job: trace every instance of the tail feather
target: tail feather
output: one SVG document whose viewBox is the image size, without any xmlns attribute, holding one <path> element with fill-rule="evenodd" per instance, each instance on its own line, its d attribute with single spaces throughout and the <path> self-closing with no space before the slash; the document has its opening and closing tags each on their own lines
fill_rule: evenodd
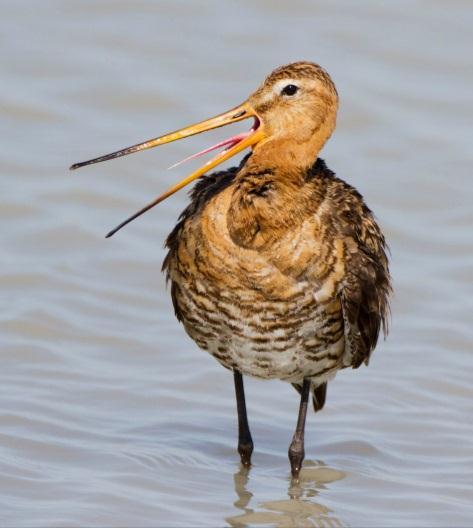
<svg viewBox="0 0 473 528">
<path fill-rule="evenodd" d="M 312 392 L 312 398 L 314 410 L 316 412 L 320 411 L 324 406 L 326 399 L 327 383 L 324 383 L 316 387 L 313 387 Z M 292 383 L 293 387 L 297 390 L 299 394 L 301 394 L 302 388 L 302 384 Z"/>
</svg>

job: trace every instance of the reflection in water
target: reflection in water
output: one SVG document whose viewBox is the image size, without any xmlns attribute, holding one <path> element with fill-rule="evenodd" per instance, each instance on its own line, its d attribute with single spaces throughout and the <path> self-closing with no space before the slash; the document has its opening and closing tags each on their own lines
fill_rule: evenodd
<svg viewBox="0 0 473 528">
<path fill-rule="evenodd" d="M 248 507 L 253 495 L 247 488 L 250 470 L 242 467 L 234 476 L 235 491 L 238 498 L 233 504 L 244 513 L 225 518 L 230 526 L 240 528 L 252 525 L 265 525 L 269 524 L 279 527 L 321 526 L 326 527 L 339 527 L 343 526 L 342 522 L 337 518 L 329 508 L 320 503 L 313 500 L 319 493 L 320 489 L 325 489 L 327 484 L 343 479 L 346 475 L 345 473 L 328 467 L 321 462 L 306 461 L 298 481 L 291 480 L 287 492 L 289 499 L 283 499 L 266 501 L 258 505 L 259 509 Z"/>
</svg>

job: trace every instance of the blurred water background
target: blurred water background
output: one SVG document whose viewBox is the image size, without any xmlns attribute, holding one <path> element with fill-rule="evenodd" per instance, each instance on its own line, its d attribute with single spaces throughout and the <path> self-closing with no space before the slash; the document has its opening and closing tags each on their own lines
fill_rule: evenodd
<svg viewBox="0 0 473 528">
<path fill-rule="evenodd" d="M 473 4 L 469 1 L 264 1 L 193 2 L 181 1 L 1 0 L 0 165 L 0 525 L 9 526 L 472 526 L 473 522 L 473 354 L 473 191 L 472 174 L 473 60 Z M 241 102 L 275 66 L 301 59 L 317 61 L 331 73 L 342 99 L 337 130 L 322 154 L 330 167 L 362 192 L 386 233 L 391 249 L 395 293 L 390 337 L 379 345 L 368 368 L 341 372 L 329 387 L 327 408 L 316 416 L 309 414 L 306 437 L 306 465 L 299 485 L 290 485 L 287 449 L 296 421 L 298 398 L 290 385 L 246 379 L 248 413 L 255 441 L 254 468 L 241 472 L 236 451 L 236 419 L 232 376 L 193 344 L 176 321 L 160 269 L 164 241 L 188 199 L 182 191 L 108 241 L 105 232 L 191 170 L 186 166 L 167 172 L 171 163 L 228 135 L 219 131 L 70 174 L 70 163 L 120 148 L 216 114 Z"/>
</svg>

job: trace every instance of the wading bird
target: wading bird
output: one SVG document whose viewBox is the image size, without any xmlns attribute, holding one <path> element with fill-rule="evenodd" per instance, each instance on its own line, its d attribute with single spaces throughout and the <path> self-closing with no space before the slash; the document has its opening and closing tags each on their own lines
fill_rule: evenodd
<svg viewBox="0 0 473 528">
<path fill-rule="evenodd" d="M 289 381 L 300 394 L 300 406 L 296 429 L 289 450 L 292 475 L 298 477 L 304 457 L 304 432 L 308 400 L 311 391 L 315 412 L 324 406 L 327 382 L 341 369 L 366 364 L 377 342 L 380 328 L 386 333 L 389 294 L 391 290 L 385 239 L 371 212 L 355 189 L 334 175 L 317 155 L 335 128 L 338 100 L 337 91 L 330 77 L 319 65 L 309 62 L 297 62 L 275 69 L 243 104 L 218 116 L 149 141 L 91 160 L 73 165 L 71 169 L 136 152 L 249 118 L 254 119 L 252 128 L 190 157 L 196 157 L 218 148 L 224 149 L 203 166 L 114 229 L 108 236 L 195 179 L 199 178 L 191 194 L 191 201 L 165 243 L 169 251 L 162 266 L 171 284 L 171 294 L 176 316 L 192 339 L 234 374 L 239 430 L 238 449 L 243 466 L 250 466 L 253 444 L 247 418 L 242 375 Z M 247 148 L 252 149 L 237 167 L 203 176 L 207 171 Z"/>
</svg>

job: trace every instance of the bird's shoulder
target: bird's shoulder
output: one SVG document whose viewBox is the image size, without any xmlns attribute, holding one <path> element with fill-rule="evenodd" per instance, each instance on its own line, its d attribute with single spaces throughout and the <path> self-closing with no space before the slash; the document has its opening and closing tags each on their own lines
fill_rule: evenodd
<svg viewBox="0 0 473 528">
<path fill-rule="evenodd" d="M 322 195 L 319 209 L 321 220 L 325 223 L 331 225 L 338 235 L 350 237 L 355 240 L 359 248 L 383 259 L 385 258 L 386 243 L 382 231 L 377 222 L 373 213 L 366 203 L 363 197 L 357 189 L 339 177 L 327 167 L 324 161 L 319 158 L 309 174 L 316 182 L 317 192 Z"/>
</svg>

